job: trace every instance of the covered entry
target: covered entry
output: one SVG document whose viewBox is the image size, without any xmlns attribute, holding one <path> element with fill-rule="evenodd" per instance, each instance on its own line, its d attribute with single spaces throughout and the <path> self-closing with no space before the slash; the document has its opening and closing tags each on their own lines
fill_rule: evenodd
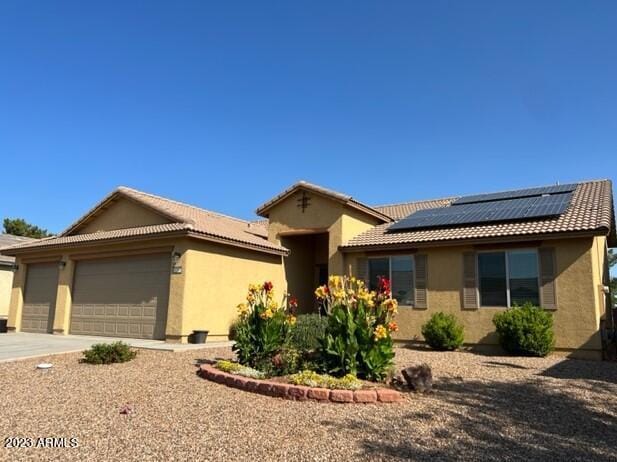
<svg viewBox="0 0 617 462">
<path fill-rule="evenodd" d="M 329 234 L 327 233 L 294 234 L 283 236 L 281 240 L 282 245 L 290 250 L 290 254 L 285 261 L 285 273 L 288 285 L 288 292 L 297 298 L 301 312 L 315 312 L 317 305 L 314 293 L 316 287 L 327 282 L 328 274 L 328 244 Z"/>
<path fill-rule="evenodd" d="M 25 332 L 44 333 L 52 333 L 58 280 L 58 262 L 50 262 L 48 263 L 36 263 L 27 265 L 26 282 L 22 315 L 21 330 Z"/>
<path fill-rule="evenodd" d="M 155 254 L 78 261 L 75 268 L 70 333 L 75 334 L 157 339 L 164 339 L 169 294 L 170 254 Z"/>
</svg>

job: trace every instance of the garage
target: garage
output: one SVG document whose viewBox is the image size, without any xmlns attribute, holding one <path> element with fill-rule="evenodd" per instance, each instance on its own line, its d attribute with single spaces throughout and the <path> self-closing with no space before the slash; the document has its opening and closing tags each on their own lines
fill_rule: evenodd
<svg viewBox="0 0 617 462">
<path fill-rule="evenodd" d="M 70 334 L 157 339 L 165 339 L 166 316 L 169 296 L 170 254 L 155 254 L 108 258 L 92 260 L 81 260 L 76 263 L 73 286 L 73 298 L 70 329 Z"/>
<path fill-rule="evenodd" d="M 23 332 L 46 333 L 52 333 L 58 280 L 58 262 L 44 263 L 28 264 L 23 308 L 22 313 L 22 323 L 21 328 Z"/>
</svg>

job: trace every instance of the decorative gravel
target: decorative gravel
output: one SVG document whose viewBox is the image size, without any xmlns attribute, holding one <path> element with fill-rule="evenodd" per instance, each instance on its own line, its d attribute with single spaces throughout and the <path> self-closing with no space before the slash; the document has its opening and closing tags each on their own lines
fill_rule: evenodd
<svg viewBox="0 0 617 462">
<path fill-rule="evenodd" d="M 303 460 L 617 460 L 617 363 L 568 360 L 560 358 L 517 358 L 466 353 L 443 353 L 399 348 L 396 359 L 400 367 L 417 362 L 428 362 L 433 368 L 435 388 L 431 395 L 409 395 L 404 403 L 395 405 L 340 405 L 287 401 L 248 393 L 204 380 L 196 375 L 195 360 L 231 356 L 229 350 L 197 350 L 180 353 L 141 351 L 134 362 L 109 366 L 94 366 L 78 363 L 79 353 L 0 364 L 0 434 L 4 446 L 5 437 L 77 437 L 79 448 L 58 448 L 0 449 L 0 460 L 137 460 Z M 53 362 L 52 371 L 35 370 L 36 363 Z"/>
</svg>

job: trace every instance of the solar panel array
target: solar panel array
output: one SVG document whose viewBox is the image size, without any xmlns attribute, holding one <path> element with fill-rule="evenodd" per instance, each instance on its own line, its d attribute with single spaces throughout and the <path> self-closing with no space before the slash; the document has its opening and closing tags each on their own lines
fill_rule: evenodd
<svg viewBox="0 0 617 462">
<path fill-rule="evenodd" d="M 532 196 L 525 195 L 512 198 L 505 197 L 502 195 L 515 193 L 501 193 L 472 196 L 462 199 L 477 198 L 472 202 L 453 202 L 451 206 L 417 211 L 390 226 L 387 231 L 393 231 L 450 226 L 519 220 L 534 218 L 558 216 L 566 211 L 571 201 L 573 195 L 571 185 L 562 185 L 549 188 L 563 188 L 563 190 L 554 190 L 550 193 L 546 192 L 547 188 L 534 188 L 541 191 Z M 524 194 L 531 190 L 520 190 Z M 492 199 L 486 200 L 491 195 Z"/>
<path fill-rule="evenodd" d="M 540 196 L 546 194 L 557 194 L 575 191 L 577 184 L 564 184 L 545 187 L 531 188 L 527 189 L 485 194 L 475 195 L 462 197 L 454 201 L 451 205 L 457 205 L 470 203 L 487 202 L 500 200 L 513 199 L 527 197 Z"/>
</svg>

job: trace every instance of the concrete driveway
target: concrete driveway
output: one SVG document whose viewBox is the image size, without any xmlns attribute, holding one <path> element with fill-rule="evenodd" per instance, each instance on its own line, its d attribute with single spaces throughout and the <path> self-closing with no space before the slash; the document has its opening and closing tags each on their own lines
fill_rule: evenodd
<svg viewBox="0 0 617 462">
<path fill-rule="evenodd" d="M 13 333 L 0 334 L 0 362 L 4 362 L 35 357 L 44 357 L 50 355 L 82 351 L 97 343 L 108 343 L 120 340 L 136 348 L 170 351 L 184 351 L 192 349 L 214 348 L 231 345 L 231 342 L 214 342 L 206 344 L 172 344 L 157 340 L 133 339 L 106 337 L 40 334 L 19 332 Z"/>
</svg>

